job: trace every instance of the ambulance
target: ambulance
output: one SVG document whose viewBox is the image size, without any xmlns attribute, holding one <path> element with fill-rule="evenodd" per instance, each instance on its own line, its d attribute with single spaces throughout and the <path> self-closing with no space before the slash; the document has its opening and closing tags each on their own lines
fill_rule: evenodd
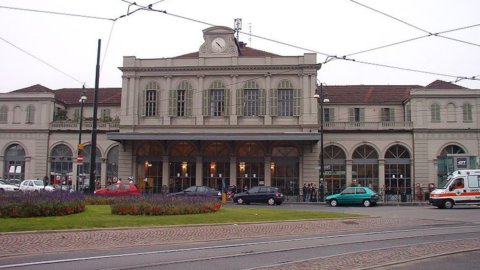
<svg viewBox="0 0 480 270">
<path fill-rule="evenodd" d="M 447 208 L 452 208 L 456 204 L 465 204 L 480 205 L 480 170 L 457 170 L 448 176 L 446 183 L 442 186 L 434 190 L 430 193 L 429 203 L 442 209 Z"/>
</svg>

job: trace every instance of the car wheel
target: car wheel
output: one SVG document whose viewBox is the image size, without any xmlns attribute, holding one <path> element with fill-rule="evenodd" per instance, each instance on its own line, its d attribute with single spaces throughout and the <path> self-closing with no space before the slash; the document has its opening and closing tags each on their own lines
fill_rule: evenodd
<svg viewBox="0 0 480 270">
<path fill-rule="evenodd" d="M 239 205 L 244 203 L 244 200 L 242 198 L 238 198 L 237 200 L 237 204 L 239 204 Z"/>
<path fill-rule="evenodd" d="M 450 209 L 453 208 L 454 204 L 453 201 L 449 200 L 446 200 L 444 203 L 444 208 Z"/>
<path fill-rule="evenodd" d="M 338 203 L 336 199 L 332 199 L 330 202 L 330 206 L 334 207 L 338 206 Z"/>
<path fill-rule="evenodd" d="M 275 205 L 275 200 L 273 198 L 269 198 L 267 202 L 268 204 L 268 205 L 272 206 Z"/>
<path fill-rule="evenodd" d="M 367 199 L 365 200 L 364 200 L 362 204 L 364 205 L 362 206 L 369 207 L 371 206 L 371 201 Z"/>
</svg>

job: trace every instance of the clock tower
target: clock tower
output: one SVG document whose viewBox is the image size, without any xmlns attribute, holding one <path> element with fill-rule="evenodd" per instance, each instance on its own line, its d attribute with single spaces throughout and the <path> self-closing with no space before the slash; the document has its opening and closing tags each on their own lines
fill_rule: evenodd
<svg viewBox="0 0 480 270">
<path fill-rule="evenodd" d="M 199 50 L 199 57 L 233 57 L 239 55 L 238 48 L 234 38 L 234 30 L 230 28 L 221 26 L 215 26 L 203 30 L 203 34 L 204 42 L 201 46 Z"/>
</svg>

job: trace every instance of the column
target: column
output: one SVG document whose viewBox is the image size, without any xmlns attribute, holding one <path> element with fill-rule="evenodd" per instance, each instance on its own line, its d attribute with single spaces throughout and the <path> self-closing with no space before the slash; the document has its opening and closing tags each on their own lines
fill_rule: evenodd
<svg viewBox="0 0 480 270">
<path fill-rule="evenodd" d="M 171 84 L 172 78 L 172 76 L 165 76 L 166 82 L 166 88 L 164 92 L 163 90 L 160 99 L 161 97 L 161 104 L 159 109 L 160 113 L 159 117 L 163 117 L 163 125 L 170 125 L 170 121 L 171 119 L 169 113 L 169 97 L 170 91 L 172 88 Z"/>
<path fill-rule="evenodd" d="M 237 172 L 236 167 L 237 169 L 237 160 L 236 156 L 231 156 L 230 159 L 230 184 L 228 185 L 232 186 L 235 185 L 236 187 Z"/>
<path fill-rule="evenodd" d="M 352 183 L 352 165 L 353 161 L 351 159 L 347 159 L 346 162 L 346 183 L 347 187 L 351 185 Z"/>
<path fill-rule="evenodd" d="M 236 99 L 237 92 L 237 88 L 239 88 L 242 86 L 237 86 L 237 81 L 238 75 L 231 75 L 231 86 L 230 90 L 229 103 L 230 107 L 228 108 L 230 113 L 229 118 L 229 124 L 232 125 L 237 125 L 238 122 L 237 109 L 238 104 L 236 104 L 237 98 Z"/>
<path fill-rule="evenodd" d="M 266 125 L 270 125 L 272 124 L 271 107 L 271 97 L 270 93 L 271 85 L 271 74 L 269 73 L 268 72 L 265 76 L 265 95 L 266 100 L 265 109 L 266 114 L 264 117 L 264 124 Z"/>
<path fill-rule="evenodd" d="M 197 186 L 201 186 L 203 181 L 202 182 L 203 176 L 202 177 L 203 171 L 203 165 L 202 167 L 203 160 L 202 156 L 197 156 L 196 159 L 196 172 L 195 179 L 196 179 L 195 183 Z"/>
<path fill-rule="evenodd" d="M 166 185 L 168 188 L 169 180 L 169 156 L 167 155 L 163 156 L 162 157 L 162 185 Z"/>
<path fill-rule="evenodd" d="M 379 177 L 378 175 L 379 180 L 379 184 L 377 192 L 381 193 L 384 192 L 385 184 L 385 160 L 383 159 L 379 159 Z"/>
<path fill-rule="evenodd" d="M 272 184 L 271 166 L 271 160 L 272 160 L 271 156 L 265 156 L 264 162 L 265 162 L 264 166 L 265 182 L 265 186 L 271 186 Z"/>
</svg>

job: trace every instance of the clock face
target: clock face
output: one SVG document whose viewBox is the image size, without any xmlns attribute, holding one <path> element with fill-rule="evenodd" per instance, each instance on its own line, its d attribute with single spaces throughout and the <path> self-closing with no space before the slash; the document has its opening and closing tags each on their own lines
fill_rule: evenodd
<svg viewBox="0 0 480 270">
<path fill-rule="evenodd" d="M 216 38 L 212 40 L 211 46 L 212 52 L 218 53 L 223 52 L 226 50 L 226 43 L 224 39 L 219 37 Z"/>
</svg>

